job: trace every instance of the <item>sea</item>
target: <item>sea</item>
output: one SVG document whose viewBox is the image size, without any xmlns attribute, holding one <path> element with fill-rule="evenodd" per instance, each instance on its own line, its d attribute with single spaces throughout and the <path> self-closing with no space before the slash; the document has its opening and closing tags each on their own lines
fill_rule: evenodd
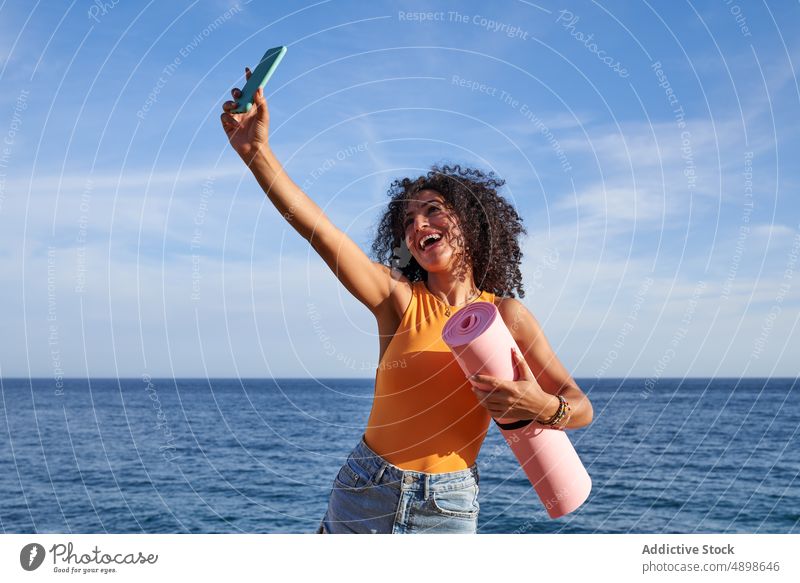
<svg viewBox="0 0 800 583">
<path fill-rule="evenodd" d="M 324 513 L 335 474 L 363 433 L 372 402 L 373 379 L 180 379 L 143 377 L 130 379 L 0 379 L 0 527 L 3 533 L 314 533 Z M 479 533 L 800 533 L 800 387 L 797 379 L 775 378 L 608 379 L 575 379 L 594 404 L 594 420 L 588 427 L 567 432 L 593 481 L 591 496 L 577 511 L 551 520 L 496 427 L 492 426 L 480 454 Z"/>
</svg>

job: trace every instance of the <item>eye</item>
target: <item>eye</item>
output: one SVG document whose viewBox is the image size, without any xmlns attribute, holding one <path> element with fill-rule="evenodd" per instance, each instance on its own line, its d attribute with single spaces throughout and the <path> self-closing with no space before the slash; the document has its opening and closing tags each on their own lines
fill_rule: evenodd
<svg viewBox="0 0 800 583">
<path fill-rule="evenodd" d="M 427 206 L 426 211 L 428 215 L 441 211 L 441 207 L 431 204 Z M 410 216 L 405 219 L 403 223 L 403 227 L 406 228 L 413 222 L 413 216 Z"/>
</svg>

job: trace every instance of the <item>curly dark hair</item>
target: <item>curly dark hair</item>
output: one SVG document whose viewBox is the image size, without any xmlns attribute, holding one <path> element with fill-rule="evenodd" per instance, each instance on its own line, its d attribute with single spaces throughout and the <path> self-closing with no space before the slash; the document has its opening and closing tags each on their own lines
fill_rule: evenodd
<svg viewBox="0 0 800 583">
<path fill-rule="evenodd" d="M 527 232 L 518 213 L 497 191 L 506 183 L 492 172 L 485 173 L 478 169 L 461 167 L 457 165 L 434 165 L 427 174 L 416 178 L 398 178 L 390 185 L 388 193 L 390 199 L 387 209 L 379 220 L 371 250 L 375 260 L 385 265 L 399 269 L 409 281 L 427 281 L 428 274 L 410 254 L 405 244 L 403 220 L 408 202 L 420 191 L 430 189 L 440 193 L 451 211 L 457 216 L 463 237 L 459 262 L 461 266 L 471 265 L 474 279 L 479 288 L 502 297 L 515 297 L 514 291 L 524 298 L 520 268 L 522 254 L 518 241 L 519 236 Z M 407 260 L 403 262 L 398 254 L 403 249 Z"/>
</svg>

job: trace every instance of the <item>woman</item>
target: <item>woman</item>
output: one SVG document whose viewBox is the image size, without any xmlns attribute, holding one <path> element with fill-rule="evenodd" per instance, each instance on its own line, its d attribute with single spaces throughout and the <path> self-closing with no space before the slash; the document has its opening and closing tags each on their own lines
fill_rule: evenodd
<svg viewBox="0 0 800 583">
<path fill-rule="evenodd" d="M 364 435 L 336 476 L 326 512 L 317 533 L 473 533 L 477 532 L 479 476 L 475 462 L 492 418 L 531 419 L 572 429 L 589 425 L 593 416 L 590 402 L 554 354 L 535 318 L 514 296 L 514 290 L 524 297 L 519 266 L 522 254 L 516 239 L 525 231 L 516 212 L 497 192 L 503 181 L 475 170 L 444 166 L 415 179 L 403 178 L 392 183 L 390 203 L 380 223 L 372 251 L 381 261 L 373 262 L 346 234 L 334 226 L 318 206 L 287 176 L 268 145 L 269 113 L 262 89 L 258 91 L 248 114 L 232 114 L 236 101 L 226 101 L 220 120 L 232 146 L 250 168 L 276 209 L 315 249 L 349 291 L 375 315 L 379 331 L 380 351 L 373 406 Z M 441 337 L 442 328 L 451 315 L 474 301 L 494 302 L 522 352 L 512 354 L 520 373 L 517 382 L 482 376 L 467 381 Z M 569 404 L 570 416 L 563 417 L 564 399 Z M 231 94 L 236 100 L 242 93 L 235 87 Z"/>
</svg>

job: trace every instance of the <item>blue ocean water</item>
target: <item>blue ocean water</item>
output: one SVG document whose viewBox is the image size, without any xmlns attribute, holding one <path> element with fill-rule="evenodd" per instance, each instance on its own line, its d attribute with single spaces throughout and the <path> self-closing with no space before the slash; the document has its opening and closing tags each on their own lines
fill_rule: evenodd
<svg viewBox="0 0 800 583">
<path fill-rule="evenodd" d="M 39 532 L 94 533 L 313 533 L 323 515 L 335 473 L 364 430 L 372 400 L 372 380 L 327 379 L 203 380 L 183 379 L 68 380 L 58 389 L 52 380 L 4 379 L 0 380 L 0 527 L 4 533 Z M 579 511 L 551 521 L 496 428 L 492 427 L 478 459 L 481 475 L 479 532 L 486 533 L 800 533 L 800 388 L 796 379 L 662 379 L 648 392 L 643 379 L 577 379 L 594 404 L 595 420 L 588 428 L 568 432 L 593 480 L 593 493 Z"/>
</svg>

